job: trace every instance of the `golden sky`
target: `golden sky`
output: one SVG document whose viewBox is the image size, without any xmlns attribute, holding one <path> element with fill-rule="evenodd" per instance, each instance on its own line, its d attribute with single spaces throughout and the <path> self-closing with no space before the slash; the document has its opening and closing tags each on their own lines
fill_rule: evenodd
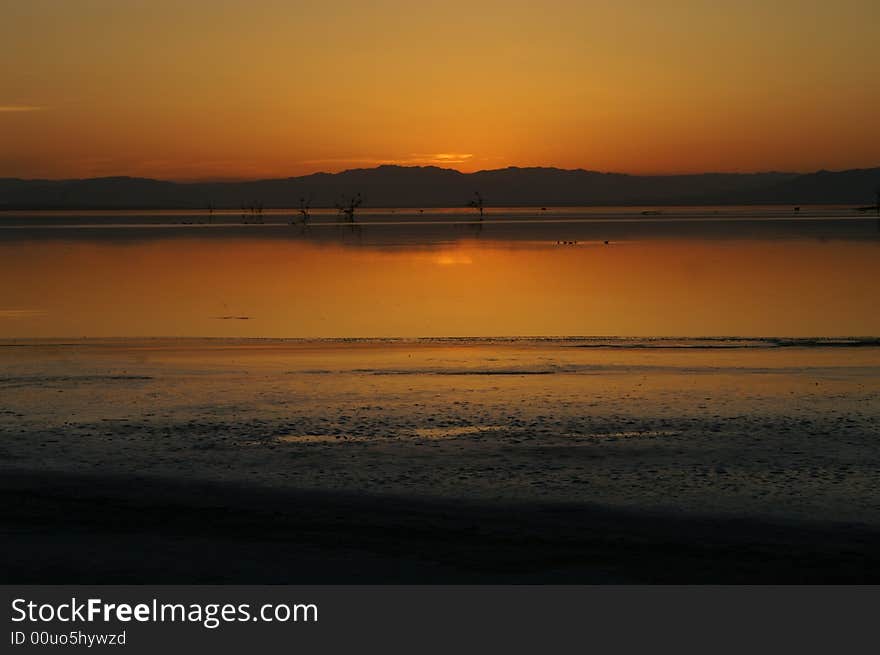
<svg viewBox="0 0 880 655">
<path fill-rule="evenodd" d="M 387 163 L 444 165 L 467 171 L 508 166 L 553 166 L 639 173 L 834 169 L 880 165 L 880 79 L 877 50 L 880 3 L 876 0 L 657 0 L 530 0 L 359 1 L 229 0 L 3 0 L 0 11 L 0 176 L 73 177 L 124 174 L 179 179 L 274 177 Z"/>
</svg>

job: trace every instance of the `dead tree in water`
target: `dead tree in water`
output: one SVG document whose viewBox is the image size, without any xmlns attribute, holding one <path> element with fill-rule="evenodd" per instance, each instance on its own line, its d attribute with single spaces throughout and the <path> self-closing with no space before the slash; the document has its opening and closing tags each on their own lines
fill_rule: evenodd
<svg viewBox="0 0 880 655">
<path fill-rule="evenodd" d="M 353 223 L 356 209 L 362 204 L 363 200 L 361 194 L 359 193 L 352 196 L 342 196 L 335 206 L 339 213 L 345 217 L 347 221 Z"/>
<path fill-rule="evenodd" d="M 300 205 L 297 211 L 301 216 L 302 225 L 308 225 L 311 218 L 310 209 L 313 198 L 311 194 L 307 197 L 300 197 Z M 292 225 L 295 221 L 295 218 L 291 223 Z"/>
<path fill-rule="evenodd" d="M 475 194 L 475 198 L 468 203 L 468 206 L 475 209 L 479 212 L 480 219 L 484 218 L 484 199 L 478 190 Z"/>
</svg>

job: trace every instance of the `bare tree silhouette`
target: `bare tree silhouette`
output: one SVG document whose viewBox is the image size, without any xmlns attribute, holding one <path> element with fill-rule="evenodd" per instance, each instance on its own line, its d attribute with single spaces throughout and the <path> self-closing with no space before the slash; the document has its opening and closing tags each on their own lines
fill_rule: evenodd
<svg viewBox="0 0 880 655">
<path fill-rule="evenodd" d="M 475 197 L 468 204 L 468 206 L 477 210 L 479 214 L 481 221 L 484 216 L 484 199 L 480 192 L 476 190 Z"/>
<path fill-rule="evenodd" d="M 304 197 L 300 197 L 300 205 L 297 211 L 301 216 L 301 221 L 304 226 L 310 222 L 311 216 L 310 211 L 313 195 L 309 194 L 308 198 Z M 295 219 L 290 222 L 294 225 Z"/>
<path fill-rule="evenodd" d="M 360 193 L 355 194 L 357 195 L 349 196 L 341 196 L 340 201 L 335 204 L 335 206 L 339 213 L 345 217 L 347 221 L 353 223 L 354 221 L 355 210 L 362 204 L 363 199 Z"/>
</svg>

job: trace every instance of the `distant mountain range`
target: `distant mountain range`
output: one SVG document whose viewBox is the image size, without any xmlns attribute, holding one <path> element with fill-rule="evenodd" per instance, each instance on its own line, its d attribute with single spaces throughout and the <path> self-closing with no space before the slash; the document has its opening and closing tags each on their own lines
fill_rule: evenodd
<svg viewBox="0 0 880 655">
<path fill-rule="evenodd" d="M 312 207 L 332 206 L 343 195 L 362 194 L 364 206 L 387 207 L 465 206 L 478 190 L 488 206 L 738 204 L 776 203 L 784 204 L 837 203 L 872 205 L 880 182 L 880 168 L 801 174 L 774 172 L 742 174 L 715 173 L 684 175 L 644 176 L 551 168 L 508 168 L 467 173 L 436 167 L 385 166 L 366 169 L 356 169 L 335 173 L 319 173 L 297 177 L 239 182 L 211 182 L 181 183 L 144 178 L 118 177 L 60 180 L 0 178 L 0 209 L 48 209 L 53 208 L 102 209 L 215 208 L 237 208 L 259 204 L 266 208 L 299 206 L 300 198 L 312 198 Z"/>
</svg>

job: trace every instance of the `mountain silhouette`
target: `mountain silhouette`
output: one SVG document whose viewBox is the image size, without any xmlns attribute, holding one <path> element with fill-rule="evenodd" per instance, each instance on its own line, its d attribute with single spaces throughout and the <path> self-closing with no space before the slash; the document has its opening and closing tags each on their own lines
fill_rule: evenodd
<svg viewBox="0 0 880 655">
<path fill-rule="evenodd" d="M 342 195 L 361 193 L 366 207 L 408 207 L 465 206 L 477 191 L 486 199 L 487 206 L 610 205 L 675 205 L 759 203 L 838 203 L 873 204 L 875 190 L 880 184 L 880 168 L 801 174 L 778 172 L 750 173 L 718 173 L 646 176 L 540 167 L 524 168 L 513 167 L 468 173 L 437 167 L 410 167 L 386 165 L 373 168 L 352 169 L 337 173 L 318 173 L 297 177 L 237 182 L 174 182 L 144 178 L 122 177 L 58 180 L 0 178 L 0 209 L 42 209 L 61 208 L 94 209 L 222 208 L 236 209 L 258 204 L 266 208 L 298 206 L 301 197 L 311 197 L 313 207 L 332 207 Z"/>
</svg>

